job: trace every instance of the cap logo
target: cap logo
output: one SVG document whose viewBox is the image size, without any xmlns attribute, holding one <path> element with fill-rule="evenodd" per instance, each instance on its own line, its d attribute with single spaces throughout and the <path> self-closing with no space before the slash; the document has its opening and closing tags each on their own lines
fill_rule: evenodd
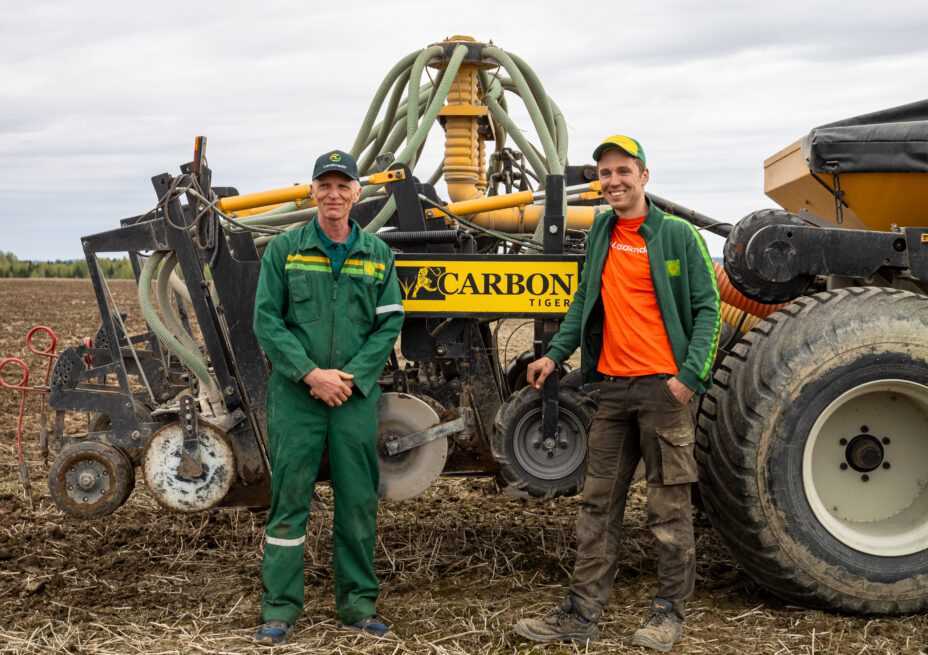
<svg viewBox="0 0 928 655">
<path fill-rule="evenodd" d="M 337 162 L 341 161 L 341 156 L 338 152 L 334 152 L 329 155 L 329 160 L 333 162 Z"/>
</svg>

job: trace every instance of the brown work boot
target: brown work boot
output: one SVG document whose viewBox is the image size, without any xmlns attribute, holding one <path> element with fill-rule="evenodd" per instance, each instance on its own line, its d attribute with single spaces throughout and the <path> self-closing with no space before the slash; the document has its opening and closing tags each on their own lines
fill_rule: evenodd
<svg viewBox="0 0 928 655">
<path fill-rule="evenodd" d="M 682 637 L 683 627 L 683 620 L 675 611 L 672 603 L 662 599 L 657 599 L 652 603 L 650 616 L 634 634 L 631 640 L 633 645 L 649 648 L 662 652 L 669 652 L 675 643 Z"/>
<path fill-rule="evenodd" d="M 567 598 L 542 618 L 530 618 L 522 619 L 515 624 L 514 632 L 527 639 L 538 642 L 571 641 L 583 642 L 598 639 L 598 629 L 595 622 L 585 618 L 575 609 L 570 598 Z"/>
</svg>

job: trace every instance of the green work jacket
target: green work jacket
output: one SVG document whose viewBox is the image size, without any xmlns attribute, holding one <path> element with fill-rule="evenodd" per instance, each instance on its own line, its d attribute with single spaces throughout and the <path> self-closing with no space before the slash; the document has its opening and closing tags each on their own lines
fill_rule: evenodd
<svg viewBox="0 0 928 655">
<path fill-rule="evenodd" d="M 262 258 L 255 302 L 254 331 L 275 372 L 295 382 L 317 367 L 339 369 L 354 375 L 353 385 L 366 397 L 376 390 L 380 374 L 400 332 L 404 317 L 401 292 L 397 279 L 392 251 L 381 239 L 358 228 L 359 233 L 338 275 L 333 274 L 331 263 L 324 251 L 313 222 L 300 228 L 280 234 L 269 243 Z"/>
<path fill-rule="evenodd" d="M 721 327 L 720 299 L 713 264 L 702 237 L 689 222 L 662 211 L 649 202 L 649 212 L 639 231 L 646 243 L 651 275 L 657 301 L 678 368 L 677 378 L 690 389 L 702 393 L 711 385 L 710 378 Z M 577 348 L 581 346 L 581 368 L 584 381 L 588 383 L 603 379 L 597 368 L 602 346 L 604 313 L 601 291 L 602 272 L 609 248 L 612 231 L 617 219 L 615 212 L 611 208 L 596 215 L 587 239 L 586 259 L 578 288 L 558 332 L 551 340 L 547 356 L 559 363 L 568 358 Z M 646 340 L 650 335 L 638 335 Z"/>
</svg>

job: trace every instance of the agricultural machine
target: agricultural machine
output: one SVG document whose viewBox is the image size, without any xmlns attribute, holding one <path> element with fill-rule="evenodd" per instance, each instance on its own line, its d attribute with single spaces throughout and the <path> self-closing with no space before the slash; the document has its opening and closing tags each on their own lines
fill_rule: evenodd
<svg viewBox="0 0 928 655">
<path fill-rule="evenodd" d="M 754 212 L 733 226 L 652 195 L 649 201 L 727 239 L 718 275 L 726 324 L 712 388 L 698 407 L 697 452 L 704 509 L 743 568 L 766 588 L 791 602 L 846 611 L 890 613 L 928 609 L 928 297 L 928 226 L 928 165 L 928 103 L 920 103 L 818 128 L 765 163 L 767 193 L 785 209 Z M 441 473 L 494 475 L 503 489 L 542 499 L 575 493 L 582 487 L 588 427 L 596 406 L 596 393 L 565 367 L 538 392 L 525 385 L 525 366 L 543 351 L 578 285 L 587 230 L 601 202 L 594 166 L 568 165 L 566 120 L 531 68 L 514 54 L 467 37 L 454 37 L 403 57 L 380 84 L 351 149 L 363 176 L 362 197 L 351 216 L 394 248 L 407 316 L 400 340 L 382 375 L 380 445 L 383 498 L 400 501 L 421 494 Z M 63 512 L 83 519 L 110 515 L 133 493 L 137 469 L 150 493 L 169 510 L 193 512 L 224 506 L 263 506 L 270 495 L 264 411 L 268 366 L 250 328 L 261 251 L 275 234 L 304 225 L 316 212 L 308 184 L 249 194 L 213 185 L 204 138 L 197 138 L 192 161 L 152 179 L 157 206 L 82 241 L 102 321 L 96 335 L 55 355 L 47 386 L 29 386 L 26 366 L 17 359 L 2 362 L 23 369 L 18 389 L 44 392 L 56 418 L 45 440 L 55 453 L 49 473 L 50 495 Z M 136 274 L 139 306 L 147 329 L 135 335 L 98 264 L 99 254 L 127 252 Z M 434 121 L 444 128 L 444 161 L 428 178 L 414 173 Z M 503 319 L 520 319 L 533 324 L 533 350 L 511 354 L 500 336 Z M 527 108 L 537 140 L 530 141 L 507 112 L 514 98 Z M 64 417 L 69 411 L 89 414 L 86 433 L 66 435 Z"/>
</svg>

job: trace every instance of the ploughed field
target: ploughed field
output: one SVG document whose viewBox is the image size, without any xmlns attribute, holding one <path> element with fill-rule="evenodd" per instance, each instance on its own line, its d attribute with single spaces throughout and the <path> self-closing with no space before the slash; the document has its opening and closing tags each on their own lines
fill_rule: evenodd
<svg viewBox="0 0 928 655">
<path fill-rule="evenodd" d="M 19 484 L 14 443 L 18 396 L 0 390 L 0 653 L 264 653 L 249 640 L 258 621 L 263 512 L 224 510 L 188 516 L 170 514 L 159 508 L 140 482 L 128 503 L 110 517 L 83 523 L 63 516 L 49 500 L 37 438 L 38 397 L 30 398 L 26 423 L 27 456 L 36 506 L 30 510 Z M 521 616 L 544 612 L 560 599 L 574 559 L 573 523 L 577 499 L 536 502 L 497 495 L 491 478 L 444 478 L 416 501 L 382 506 L 376 561 L 383 588 L 380 611 L 394 623 L 396 638 L 377 641 L 338 630 L 333 611 L 333 583 L 330 566 L 333 499 L 326 485 L 320 485 L 306 544 L 306 613 L 282 653 L 603 653 L 620 651 L 644 614 L 656 584 L 652 540 L 645 524 L 644 489 L 637 487 L 629 505 L 620 568 L 600 639 L 586 650 L 564 645 L 536 648 L 513 635 L 509 627 Z M 697 514 L 698 580 L 684 639 L 676 653 L 918 653 L 928 646 L 928 615 L 895 618 L 845 617 L 783 605 L 746 577 L 721 544 L 705 517 Z M 99 317 L 89 281 L 72 280 L 1 280 L 0 285 L 0 355 L 24 353 L 22 338 L 33 324 L 47 324 L 59 332 L 59 350 L 95 333 Z M 110 282 L 120 309 L 130 313 L 130 331 L 140 329 L 134 283 Z M 528 346 L 530 331 L 518 331 L 507 349 L 510 358 Z M 39 360 L 29 358 L 35 382 L 45 381 Z M 67 429 L 80 431 L 83 419 L 73 415 Z M 501 329 L 501 345 L 512 326 Z"/>
</svg>

